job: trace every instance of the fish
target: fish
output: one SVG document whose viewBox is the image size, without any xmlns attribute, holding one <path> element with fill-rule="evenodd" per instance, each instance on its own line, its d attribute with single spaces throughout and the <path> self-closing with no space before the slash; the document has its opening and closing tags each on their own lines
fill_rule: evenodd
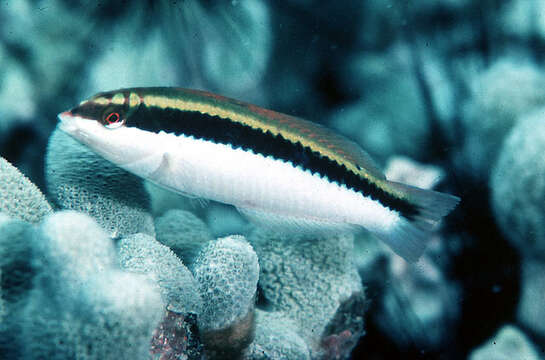
<svg viewBox="0 0 545 360">
<path fill-rule="evenodd" d="M 365 229 L 379 238 L 395 252 L 409 262 L 416 262 L 425 249 L 435 225 L 457 205 L 461 198 L 448 194 L 427 190 L 388 180 L 373 159 L 356 143 L 320 124 L 205 91 L 170 87 L 141 87 L 102 92 L 59 114 L 59 128 L 104 158 L 127 171 L 177 193 L 232 205 L 253 222 L 286 233 L 309 234 L 337 234 Z"/>
</svg>

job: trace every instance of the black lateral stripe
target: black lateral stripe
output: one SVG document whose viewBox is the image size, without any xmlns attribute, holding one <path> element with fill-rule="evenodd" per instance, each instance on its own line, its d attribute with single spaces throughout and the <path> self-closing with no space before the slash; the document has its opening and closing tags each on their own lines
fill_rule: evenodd
<svg viewBox="0 0 545 360">
<path fill-rule="evenodd" d="M 416 206 L 387 192 L 349 170 L 344 166 L 303 145 L 299 142 L 294 143 L 284 138 L 281 134 L 275 135 L 268 131 L 264 132 L 246 125 L 218 117 L 194 111 L 186 111 L 170 108 L 142 107 L 127 119 L 127 126 L 134 126 L 144 130 L 155 132 L 164 131 L 168 133 L 181 134 L 221 144 L 228 144 L 235 148 L 240 148 L 244 150 L 251 150 L 264 156 L 272 156 L 277 159 L 291 162 L 293 165 L 327 177 L 330 181 L 334 181 L 382 203 L 386 207 L 398 211 L 407 218 L 412 218 L 419 213 Z"/>
</svg>

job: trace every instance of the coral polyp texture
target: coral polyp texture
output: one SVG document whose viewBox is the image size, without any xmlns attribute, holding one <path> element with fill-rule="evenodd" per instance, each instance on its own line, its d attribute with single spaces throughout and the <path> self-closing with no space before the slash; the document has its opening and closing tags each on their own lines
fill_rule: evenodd
<svg viewBox="0 0 545 360">
<path fill-rule="evenodd" d="M 545 357 L 545 0 L 284 1 L 234 0 L 144 1 L 17 1 L 0 1 L 0 359 L 258 360 L 409 359 L 532 360 Z M 262 182 L 260 197 L 285 211 L 306 212 L 305 204 L 284 207 L 294 196 L 274 197 L 273 180 L 284 180 L 284 173 L 245 172 L 240 179 L 232 172 L 239 164 L 225 154 L 244 154 L 268 163 L 282 157 L 284 169 L 312 169 L 313 180 L 393 206 L 418 223 L 420 211 L 396 191 L 383 193 L 385 182 L 364 170 L 369 165 L 362 155 L 304 124 L 258 110 L 249 104 L 305 119 L 344 135 L 372 156 L 388 180 L 461 197 L 459 205 L 431 233 L 421 258 L 408 265 L 380 240 L 364 230 L 349 236 L 278 223 L 281 216 L 260 214 L 264 231 L 232 205 L 183 196 L 197 190 L 223 201 L 236 193 L 242 196 L 235 203 L 249 216 L 254 203 L 246 197 Z M 81 101 L 97 93 L 92 110 L 104 123 L 116 111 L 124 127 L 103 129 L 99 142 L 117 132 L 126 144 L 108 156 L 108 142 L 92 153 L 90 138 L 76 141 L 58 127 L 69 112 L 85 116 Z M 209 92 L 247 103 L 241 107 L 217 97 L 180 96 L 170 90 L 150 91 L 149 87 L 177 87 Z M 187 143 L 219 151 L 197 150 L 195 162 L 169 161 L 192 152 Z M 138 156 L 128 145 L 149 145 L 149 153 Z M 119 168 L 96 154 L 119 160 Z M 139 88 L 116 95 L 111 90 Z M 372 209 L 363 221 L 374 221 Z M 288 191 L 299 184 L 285 183 Z"/>
<path fill-rule="evenodd" d="M 51 207 L 44 196 L 39 189 L 16 168 L 5 159 L 0 156 L 0 184 L 1 188 L 0 195 L 0 212 L 4 213 L 10 216 L 32 223 L 37 223 L 46 215 L 52 212 Z"/>
<path fill-rule="evenodd" d="M 141 179 L 127 172 L 105 160 L 57 128 L 50 138 L 46 158 L 46 174 L 47 190 L 49 195 L 60 209 L 83 211 L 93 217 L 111 236 L 121 236 L 138 233 L 155 234 L 153 220 L 150 211 L 149 197 Z"/>
<path fill-rule="evenodd" d="M 123 268 L 129 271 L 139 273 L 146 274 L 158 285 L 164 301 L 167 305 L 167 308 L 171 311 L 183 314 L 189 313 L 200 314 L 202 306 L 202 300 L 198 291 L 198 286 L 193 276 L 176 255 L 168 247 L 163 245 L 150 236 L 145 234 L 134 234 L 121 239 L 118 245 L 119 251 L 119 260 Z"/>
<path fill-rule="evenodd" d="M 191 212 L 179 209 L 171 209 L 161 216 L 155 219 L 155 226 L 157 234 L 157 240 L 161 243 L 167 246 L 187 265 L 191 265 L 201 249 L 206 243 L 212 239 L 212 235 L 204 222 Z"/>
<path fill-rule="evenodd" d="M 199 328 L 202 333 L 203 340 L 208 349 L 220 356 L 227 356 L 234 357 L 239 353 L 253 340 L 254 332 L 254 305 L 259 275 L 259 266 L 256 254 L 244 237 L 235 235 L 210 242 L 200 253 L 193 266 L 193 272 L 199 285 L 199 291 L 203 299 L 203 310 L 198 319 Z"/>
<path fill-rule="evenodd" d="M 3 235 L 2 251 L 12 255 L 3 257 L 0 274 L 10 273 L 9 282 L 3 281 L 0 311 L 2 318 L 0 349 L 23 359 L 35 356 L 57 359 L 75 357 L 112 359 L 117 358 L 145 359 L 151 356 L 162 359 L 192 357 L 261 359 L 298 358 L 346 358 L 363 332 L 364 294 L 351 257 L 352 236 L 301 240 L 296 236 L 277 236 L 264 230 L 251 238 L 261 253 L 261 260 L 244 236 L 234 235 L 214 240 L 209 227 L 193 213 L 180 209 L 170 209 L 150 223 L 148 196 L 140 180 L 94 155 L 60 131 L 56 129 L 49 142 L 46 164 L 46 181 L 51 198 L 58 207 L 75 210 L 51 212 L 36 228 L 25 222 L 2 215 Z M 263 310 L 256 307 L 258 280 L 266 300 Z M 33 342 L 30 346 L 21 346 L 24 338 Z M 260 272 L 260 261 L 268 270 Z"/>
<path fill-rule="evenodd" d="M 271 311 L 283 313 L 287 318 L 292 319 L 295 326 L 292 330 L 298 334 L 308 345 L 314 357 L 325 352 L 323 340 L 334 334 L 332 329 L 340 333 L 346 330 L 350 331 L 350 337 L 357 339 L 362 335 L 364 306 L 358 306 L 347 311 L 343 304 L 354 298 L 364 299 L 362 283 L 354 265 L 353 257 L 354 239 L 352 235 L 311 238 L 280 235 L 262 229 L 255 231 L 249 238 L 259 257 L 260 265 L 260 287 Z M 339 314 L 344 312 L 350 320 L 345 323 L 345 328 L 331 325 Z M 341 357 L 349 355 L 351 349 L 347 347 Z M 354 347 L 355 342 L 348 342 Z"/>
<path fill-rule="evenodd" d="M 512 130 L 506 140 L 497 162 L 493 170 L 490 185 L 492 192 L 492 203 L 499 225 L 512 244 L 518 248 L 522 254 L 531 257 L 538 257 L 545 261 L 545 229 L 543 225 L 545 221 L 545 156 L 545 107 L 519 120 L 518 124 Z"/>
<path fill-rule="evenodd" d="M 23 307 L 19 312 L 21 353 L 23 359 L 45 358 L 50 359 L 111 359 L 120 358 L 145 359 L 149 354 L 149 346 L 153 331 L 161 320 L 165 306 L 158 291 L 145 276 L 122 271 L 117 264 L 115 247 L 110 237 L 94 220 L 85 214 L 74 212 L 59 212 L 47 217 L 39 227 L 34 235 L 27 236 L 24 240 L 32 245 L 31 263 L 35 273 Z"/>
<path fill-rule="evenodd" d="M 21 346 L 25 343 L 18 336 L 21 331 L 21 313 L 32 285 L 34 271 L 31 263 L 32 247 L 31 239 L 35 230 L 32 225 L 21 220 L 12 218 L 0 213 L 0 352 L 6 359 L 19 358 Z"/>
<path fill-rule="evenodd" d="M 245 351 L 244 359 L 250 359 L 254 360 L 261 359 L 302 359 L 300 360 L 310 359 L 310 352 L 306 343 L 297 333 L 297 327 L 295 323 L 280 312 L 269 312 L 260 310 L 256 310 L 255 317 L 256 324 L 255 335 L 255 339 Z"/>
</svg>

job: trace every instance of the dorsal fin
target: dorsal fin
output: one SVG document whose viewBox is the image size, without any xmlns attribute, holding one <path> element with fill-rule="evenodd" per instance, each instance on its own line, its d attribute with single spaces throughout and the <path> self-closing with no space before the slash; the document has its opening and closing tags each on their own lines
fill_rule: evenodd
<svg viewBox="0 0 545 360">
<path fill-rule="evenodd" d="M 379 165 L 373 160 L 371 156 L 356 143 L 341 135 L 335 133 L 326 128 L 322 128 L 328 132 L 324 135 L 324 139 L 332 144 L 344 153 L 344 157 L 358 166 L 364 171 L 373 176 L 379 179 L 386 179 L 386 178 Z"/>
</svg>

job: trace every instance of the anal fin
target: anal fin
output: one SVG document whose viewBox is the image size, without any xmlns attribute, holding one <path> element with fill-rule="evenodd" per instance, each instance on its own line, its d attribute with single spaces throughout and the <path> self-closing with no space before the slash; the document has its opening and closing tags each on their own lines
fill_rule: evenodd
<svg viewBox="0 0 545 360">
<path fill-rule="evenodd" d="M 270 212 L 255 208 L 249 207 L 242 207 L 238 206 L 237 210 L 255 224 L 267 229 L 275 231 L 286 235 L 292 233 L 308 235 L 336 235 L 340 233 L 352 232 L 356 231 L 358 227 L 354 225 L 343 223 L 325 221 L 321 219 L 316 219 L 305 217 L 300 217 Z"/>
</svg>

